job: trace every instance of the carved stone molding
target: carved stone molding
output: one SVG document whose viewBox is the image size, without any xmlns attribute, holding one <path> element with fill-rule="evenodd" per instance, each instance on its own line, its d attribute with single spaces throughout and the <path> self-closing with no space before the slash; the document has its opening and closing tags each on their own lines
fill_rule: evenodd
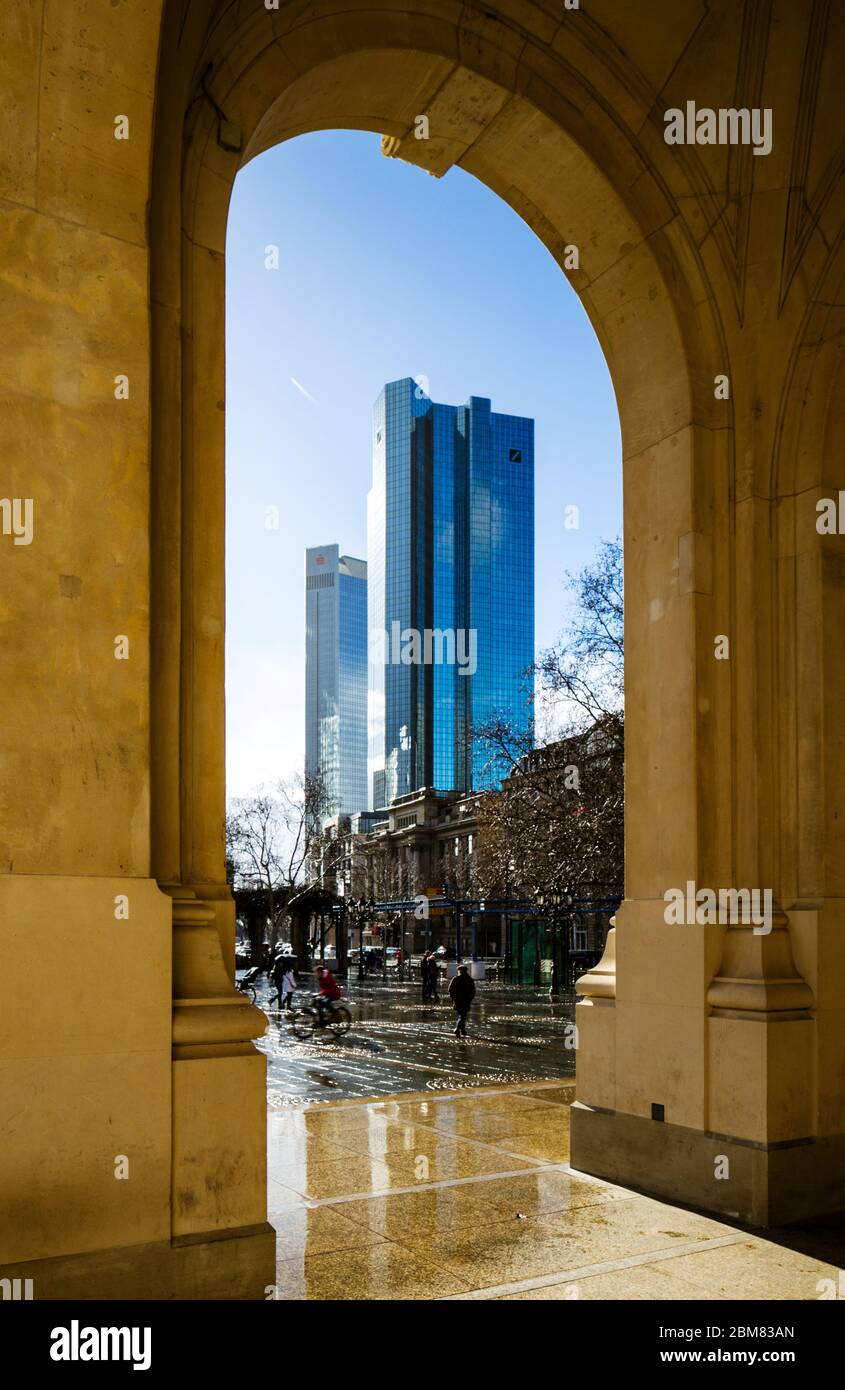
<svg viewBox="0 0 845 1390">
<path fill-rule="evenodd" d="M 817 186 L 811 191 L 807 185 L 813 133 L 815 126 L 818 92 L 830 14 L 830 0 L 814 0 L 804 54 L 791 163 L 780 280 L 778 310 L 782 310 L 797 269 L 806 250 L 810 238 L 841 174 L 842 165 L 841 152 L 828 165 Z"/>
<path fill-rule="evenodd" d="M 575 989 L 576 993 L 588 998 L 598 998 L 607 999 L 616 997 L 616 958 L 615 951 L 616 929 L 616 916 L 610 917 L 610 928 L 608 932 L 603 956 L 597 964 L 576 981 Z"/>
<path fill-rule="evenodd" d="M 713 1017 L 741 1018 L 751 1021 L 778 1022 L 809 1018 L 813 1000 L 812 990 L 796 969 L 793 958 L 786 915 L 777 909 L 772 915 L 771 933 L 755 935 L 750 925 L 729 925 L 726 933 L 721 965 L 708 990 L 707 999 Z"/>
<path fill-rule="evenodd" d="M 195 1056 L 222 1056 L 251 1051 L 250 1040 L 262 1035 L 268 1025 L 265 1015 L 232 986 L 224 961 L 213 906 L 199 899 L 191 887 L 179 884 L 161 884 L 161 889 L 173 899 L 173 1059 Z"/>
</svg>

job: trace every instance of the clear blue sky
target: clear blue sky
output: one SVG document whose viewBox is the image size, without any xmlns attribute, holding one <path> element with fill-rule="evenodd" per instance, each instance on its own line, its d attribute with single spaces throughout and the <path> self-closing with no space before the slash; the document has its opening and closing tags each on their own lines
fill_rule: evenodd
<svg viewBox="0 0 845 1390">
<path fill-rule="evenodd" d="M 621 531 L 621 447 L 615 398 L 600 346 L 577 297 L 540 240 L 502 200 L 457 168 L 440 180 L 381 154 L 376 134 L 326 132 L 299 137 L 263 154 L 240 171 L 234 187 L 227 238 L 227 777 L 230 796 L 301 770 L 304 752 L 304 547 L 338 542 L 341 552 L 366 558 L 366 497 L 370 482 L 371 408 L 384 382 L 407 376 L 427 376 L 432 399 L 457 405 L 473 394 L 491 398 L 493 410 L 535 418 L 536 530 L 536 632 L 538 648 L 551 644 L 560 630 L 568 603 L 563 574 L 591 561 L 597 542 Z M 580 507 L 580 529 L 564 529 L 565 507 Z M 279 269 L 265 269 L 265 246 L 279 246 Z M 267 507 L 279 507 L 279 529 L 267 529 Z"/>
</svg>

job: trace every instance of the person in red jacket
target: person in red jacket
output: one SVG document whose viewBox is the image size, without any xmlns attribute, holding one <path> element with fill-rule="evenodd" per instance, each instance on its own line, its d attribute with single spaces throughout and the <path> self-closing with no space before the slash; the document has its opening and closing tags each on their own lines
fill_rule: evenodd
<svg viewBox="0 0 845 1390">
<path fill-rule="evenodd" d="M 341 998 L 341 990 L 339 985 L 330 969 L 324 965 L 317 965 L 315 969 L 315 977 L 319 991 L 319 995 L 317 1001 L 320 1024 L 324 1024 L 324 1015 L 326 1007 L 330 1009 L 335 1001 Z"/>
</svg>

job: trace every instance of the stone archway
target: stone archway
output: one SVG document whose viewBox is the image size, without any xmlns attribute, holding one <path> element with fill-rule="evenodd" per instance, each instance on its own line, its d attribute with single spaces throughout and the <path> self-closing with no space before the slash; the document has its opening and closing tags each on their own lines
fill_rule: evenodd
<svg viewBox="0 0 845 1390">
<path fill-rule="evenodd" d="M 230 909 L 223 871 L 223 701 L 224 258 L 227 208 L 239 164 L 279 141 L 319 127 L 368 129 L 387 137 L 387 151 L 441 173 L 456 162 L 506 198 L 563 263 L 565 246 L 579 247 L 580 268 L 571 277 L 605 350 L 618 398 L 623 439 L 627 592 L 628 768 L 627 918 L 651 923 L 667 882 L 730 880 L 730 782 L 712 782 L 704 766 L 710 757 L 729 765 L 730 690 L 697 633 L 729 628 L 732 600 L 730 552 L 731 405 L 716 401 L 707 381 L 708 361 L 725 364 L 724 337 L 705 272 L 671 191 L 672 165 L 656 114 L 637 139 L 621 138 L 613 111 L 578 74 L 576 37 L 568 61 L 527 45 L 517 67 L 508 30 L 484 23 L 457 45 L 458 6 L 450 26 L 421 20 L 411 42 L 406 15 L 349 11 L 340 32 L 335 18 L 310 16 L 307 24 L 253 12 L 239 25 L 229 9 L 197 49 L 178 98 L 167 92 L 177 75 L 163 62 L 153 207 L 154 411 L 157 418 L 153 463 L 161 505 L 153 529 L 162 560 L 160 622 L 170 639 L 160 667 L 162 702 L 154 728 L 154 855 L 158 873 L 188 885 L 216 914 L 225 940 Z M 665 935 L 676 987 L 701 1003 L 714 968 L 713 946 Z M 706 1079 L 702 1053 L 687 1049 L 669 1104 L 679 1124 L 705 1129 Z M 641 1047 L 658 1046 L 666 1020 L 640 1012 L 636 1025 Z M 240 157 L 220 144 L 220 112 L 243 136 Z M 429 114 L 430 139 L 413 139 L 414 117 Z M 585 1080 L 585 1100 L 603 1101 L 602 1086 Z M 171 692 L 183 691 L 178 729 Z M 173 359 L 176 322 L 180 327 L 181 361 Z M 178 589 L 172 572 L 175 554 L 183 556 Z M 604 1052 L 608 1039 L 596 1037 L 594 1052 Z M 618 101 L 625 77 L 614 74 Z M 593 1034 L 608 1019 L 590 1019 Z"/>
<path fill-rule="evenodd" d="M 620 917 L 619 992 L 594 1000 L 585 980 L 578 1104 L 573 1115 L 573 1160 L 592 1170 L 718 1208 L 709 1158 L 715 1134 L 743 1174 L 724 1199 L 755 1221 L 791 1210 L 774 1174 L 782 1144 L 799 1144 L 817 1160 L 816 1125 L 800 1083 L 818 1056 L 813 994 L 793 962 L 793 935 L 781 910 L 766 941 L 719 924 L 683 931 L 665 924 L 663 896 L 668 887 L 771 885 L 776 904 L 791 903 L 770 805 L 781 782 L 772 723 L 779 616 L 758 584 L 775 585 L 772 537 L 755 498 L 768 440 L 760 457 L 759 382 L 744 360 L 754 319 L 747 262 L 756 228 L 747 211 L 755 164 L 749 151 L 727 157 L 737 221 L 723 213 L 708 240 L 699 211 L 718 198 L 698 155 L 664 144 L 662 103 L 593 21 L 561 21 L 550 46 L 528 22 L 516 40 L 512 24 L 456 7 L 437 18 L 390 9 L 327 14 L 228 9 L 176 58 L 165 36 L 154 184 L 153 289 L 158 439 L 153 461 L 164 506 L 156 529 L 182 557 L 179 635 L 161 665 L 167 708 L 155 723 L 154 853 L 164 871 L 228 914 L 222 871 L 223 763 L 222 708 L 223 260 L 228 199 L 237 167 L 271 145 L 305 131 L 337 127 L 372 130 L 385 136 L 385 150 L 440 174 L 457 162 L 509 201 L 562 264 L 565 246 L 579 247 L 580 270 L 569 275 L 602 343 L 616 390 L 622 428 L 626 586 L 626 898 Z M 767 35 L 751 16 L 741 32 L 739 62 L 762 64 Z M 181 326 L 180 390 L 168 376 L 174 315 Z M 219 136 L 221 112 L 243 138 L 239 155 Z M 714 638 L 729 634 L 734 662 L 714 659 Z M 746 1119 L 734 1122 L 734 1091 L 747 1081 Z M 177 731 L 170 695 L 179 670 L 183 702 Z M 430 139 L 414 140 L 415 116 L 428 115 Z M 713 381 L 723 373 L 732 383 L 728 400 L 717 398 Z M 739 472 L 735 442 L 751 431 Z M 183 500 L 179 516 L 171 506 L 176 485 Z M 758 679 L 770 693 L 761 705 Z"/>
<path fill-rule="evenodd" d="M 623 0 L 595 0 L 577 12 L 520 0 L 499 7 L 389 0 L 366 11 L 354 0 L 270 8 L 256 0 L 152 0 L 146 7 L 91 7 L 80 27 L 68 6 L 23 11 L 0 54 L 16 96 L 1 169 L 5 286 L 17 327 L 0 362 L 6 399 L 10 495 L 39 498 L 38 546 L 15 550 L 2 535 L 9 672 L 0 700 L 8 756 L 0 810 L 0 890 L 18 964 L 1 1005 L 16 1073 L 8 1107 L 17 1125 L 0 1176 L 18 1202 L 1 1257 L 14 1262 L 256 1230 L 265 1219 L 263 1063 L 250 1042 L 261 1022 L 231 989 L 232 909 L 223 871 L 223 250 L 228 199 L 238 164 L 278 140 L 332 125 L 387 135 L 391 150 L 439 172 L 457 162 L 507 200 L 556 256 L 577 244 L 581 268 L 570 276 L 604 349 L 617 395 L 623 437 L 628 718 L 626 899 L 619 918 L 616 968 L 585 984 L 572 1141 L 575 1166 L 764 1224 L 842 1205 L 845 1137 L 842 664 L 843 539 L 814 529 L 818 496 L 838 496 L 842 433 L 842 234 L 845 194 L 837 105 L 845 13 L 825 0 L 680 0 L 646 16 Z M 721 921 L 702 928 L 666 926 L 662 894 L 686 885 L 771 888 L 778 907 L 771 936 L 748 939 Z M 773 109 L 774 146 L 765 159 L 745 147 L 666 146 L 662 113 L 690 101 Z M 58 1030 L 13 992 L 20 969 L 43 969 L 44 934 L 65 987 Z M 116 1130 L 141 1165 L 130 1210 L 111 1174 Z M 131 901 L 132 938 L 115 936 L 114 904 Z M 713 1153 L 731 1156 L 731 1182 L 713 1182 Z M 132 661 L 112 660 L 113 633 L 130 635 Z M 431 119 L 425 150 L 411 136 L 416 115 Z M 115 113 L 126 113 L 132 139 L 115 142 Z M 730 662 L 713 659 L 716 636 L 730 637 Z M 115 373 L 132 380 L 128 399 L 114 395 Z M 729 399 L 714 397 L 716 375 L 730 379 Z"/>
</svg>

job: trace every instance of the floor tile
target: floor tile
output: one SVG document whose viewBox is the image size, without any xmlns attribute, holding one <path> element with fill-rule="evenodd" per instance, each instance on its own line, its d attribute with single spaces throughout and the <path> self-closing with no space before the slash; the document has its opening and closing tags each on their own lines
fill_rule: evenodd
<svg viewBox="0 0 845 1390">
<path fill-rule="evenodd" d="M 326 1199 L 351 1194 L 378 1191 L 403 1184 L 403 1176 L 398 1174 L 393 1181 L 387 1164 L 349 1154 L 346 1159 L 280 1167 L 274 1171 L 274 1180 L 312 1200 Z"/>
<path fill-rule="evenodd" d="M 384 1242 L 362 1249 L 351 1249 L 277 1262 L 276 1287 L 280 1299 L 333 1301 L 338 1300 L 428 1300 L 463 1291 L 467 1287 L 460 1278 L 437 1267 L 422 1257 L 392 1243 Z"/>
<path fill-rule="evenodd" d="M 817 1299 L 820 1280 L 839 1278 L 833 1249 L 841 1234 L 831 1233 L 829 1250 L 808 1231 L 804 1235 L 821 1258 L 778 1244 L 777 1239 L 739 1231 L 729 1223 L 553 1167 L 567 1158 L 569 1086 L 462 1092 L 437 1099 L 425 1093 L 367 1103 L 333 1104 L 275 1113 L 268 1124 L 268 1208 L 278 1231 L 278 1297 L 297 1299 L 426 1300 L 466 1295 L 509 1301 Z M 689 1247 L 717 1240 L 725 1243 L 701 1250 Z"/>
<path fill-rule="evenodd" d="M 272 1178 L 268 1178 L 268 1186 L 267 1197 L 268 1213 L 276 1213 L 303 1208 L 303 1195 L 291 1188 L 284 1185 Z"/>
<path fill-rule="evenodd" d="M 654 1300 L 691 1301 L 713 1297 L 685 1281 L 674 1277 L 666 1267 L 671 1261 L 653 1265 L 639 1266 L 602 1275 L 597 1275 L 561 1284 L 499 1296 L 504 1301 L 650 1301 Z"/>
<path fill-rule="evenodd" d="M 499 1184 L 479 1183 L 439 1188 L 368 1199 L 344 1204 L 344 1213 L 352 1220 L 390 1239 L 401 1242 L 409 1238 L 420 1240 L 435 1233 L 451 1231 L 459 1227 L 474 1229 L 481 1225 L 502 1220 L 502 1212 L 487 1200 L 488 1189 Z"/>
<path fill-rule="evenodd" d="M 548 1104 L 569 1105 L 574 1101 L 576 1088 L 574 1084 L 570 1085 L 558 1086 L 518 1087 L 518 1093 L 523 1096 L 542 1101 Z"/>
<path fill-rule="evenodd" d="M 360 1130 L 344 1137 L 351 1151 L 361 1153 L 392 1165 L 398 1164 L 404 1167 L 410 1163 L 417 1180 L 434 1181 L 523 1168 L 530 1169 L 530 1162 L 497 1153 L 493 1147 L 477 1145 L 446 1133 L 416 1125 L 392 1121 L 368 1131 Z"/>
<path fill-rule="evenodd" d="M 277 1232 L 277 1259 L 284 1260 L 309 1257 L 327 1252 L 381 1243 L 383 1237 L 374 1230 L 348 1219 L 346 1207 L 323 1206 L 310 1209 L 303 1207 L 278 1213 L 271 1221 Z"/>
<path fill-rule="evenodd" d="M 672 1272 L 698 1290 L 706 1291 L 704 1295 L 729 1299 L 773 1299 L 815 1300 L 820 1296 L 819 1281 L 831 1278 L 838 1282 L 839 1271 L 836 1267 L 751 1236 L 749 1242 L 710 1252 L 706 1251 L 678 1257 L 671 1262 Z"/>
</svg>

